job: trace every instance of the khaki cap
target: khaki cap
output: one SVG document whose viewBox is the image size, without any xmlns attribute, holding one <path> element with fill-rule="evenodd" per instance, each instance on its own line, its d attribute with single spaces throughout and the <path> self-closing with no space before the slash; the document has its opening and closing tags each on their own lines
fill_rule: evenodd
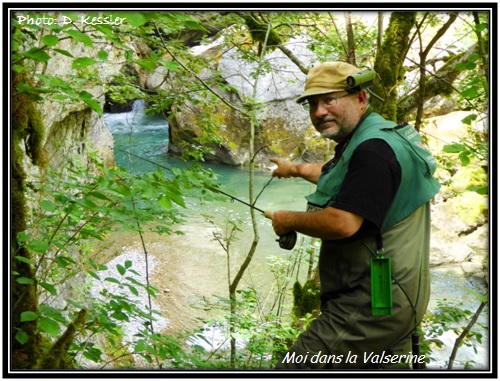
<svg viewBox="0 0 500 381">
<path fill-rule="evenodd" d="M 362 70 L 348 63 L 338 61 L 336 62 L 326 62 L 312 68 L 308 73 L 306 79 L 305 88 L 303 94 L 297 99 L 297 103 L 302 103 L 306 98 L 310 96 L 330 93 L 344 91 L 349 88 L 346 81 L 348 77 L 361 71 Z"/>
</svg>

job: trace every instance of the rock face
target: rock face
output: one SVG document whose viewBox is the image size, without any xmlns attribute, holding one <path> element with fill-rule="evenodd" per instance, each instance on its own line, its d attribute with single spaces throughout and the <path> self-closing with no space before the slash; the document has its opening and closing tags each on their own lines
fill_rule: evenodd
<svg viewBox="0 0 500 381">
<path fill-rule="evenodd" d="M 457 163 L 457 157 L 442 153 L 443 145 L 459 142 L 460 138 L 467 136 L 467 126 L 461 122 L 469 113 L 465 112 L 453 112 L 443 116 L 428 119 L 426 124 L 422 131 L 431 150 L 441 157 L 441 165 L 436 173 L 442 185 L 440 192 L 436 197 L 432 209 L 432 222 L 431 265 L 436 266 L 444 264 L 460 264 L 464 273 L 487 280 L 488 268 L 488 198 L 475 192 L 467 190 L 469 187 L 487 183 L 486 163 L 476 159 L 465 167 Z M 479 132 L 484 132 L 483 119 L 470 127 Z"/>
<path fill-rule="evenodd" d="M 323 160 L 326 144 L 314 132 L 307 112 L 294 101 L 302 93 L 305 76 L 290 59 L 277 49 L 266 56 L 265 60 L 271 63 L 278 71 L 263 72 L 256 81 L 254 77 L 257 67 L 248 64 L 236 53 L 231 50 L 227 53 L 217 54 L 217 43 L 203 47 L 199 47 L 193 52 L 203 55 L 210 60 L 213 72 L 217 72 L 225 78 L 230 88 L 235 90 L 222 93 L 217 89 L 218 94 L 241 109 L 243 104 L 242 97 L 254 98 L 263 104 L 257 116 L 255 149 L 258 153 L 255 158 L 256 163 L 267 163 L 270 156 L 280 155 L 305 160 Z M 217 135 L 218 143 L 210 145 L 211 153 L 205 155 L 205 160 L 214 160 L 231 165 L 243 165 L 248 163 L 250 159 L 249 155 L 250 123 L 242 114 L 217 101 L 220 106 L 213 106 L 212 112 L 217 125 L 213 133 Z M 204 118 L 199 104 L 206 104 L 215 101 L 207 99 L 196 99 L 196 101 L 188 101 L 182 108 L 173 113 L 169 121 L 170 127 L 169 152 L 176 154 L 182 152 L 183 144 L 195 141 L 200 135 Z M 305 49 L 305 44 L 297 41 L 292 41 L 286 46 L 307 62 L 311 54 Z M 161 83 L 163 69 L 159 69 L 145 82 L 148 87 L 153 88 Z M 205 81 L 210 82 L 210 70 L 200 74 Z"/>
<path fill-rule="evenodd" d="M 47 100 L 42 103 L 40 108 L 46 130 L 44 147 L 50 158 L 50 166 L 58 168 L 77 154 L 83 162 L 87 162 L 87 154 L 92 150 L 100 152 L 106 165 L 113 165 L 114 161 L 112 136 L 105 126 L 102 118 L 85 103 L 72 101 L 68 98 L 64 101 L 53 101 Z M 71 39 L 62 39 L 58 45 L 58 49 L 65 50 L 72 53 L 74 57 L 96 57 L 98 51 L 102 49 L 107 51 L 109 61 L 92 65 L 92 72 L 76 74 L 84 77 L 80 79 L 81 87 L 75 87 L 75 91 L 85 91 L 93 95 L 94 99 L 99 102 L 102 108 L 104 101 L 105 86 L 111 76 L 120 72 L 121 68 L 117 63 L 123 60 L 123 56 L 119 50 L 107 45 L 86 46 Z M 74 58 L 55 53 L 43 69 L 43 75 L 53 76 L 69 81 L 74 80 L 75 72 L 72 68 Z"/>
</svg>

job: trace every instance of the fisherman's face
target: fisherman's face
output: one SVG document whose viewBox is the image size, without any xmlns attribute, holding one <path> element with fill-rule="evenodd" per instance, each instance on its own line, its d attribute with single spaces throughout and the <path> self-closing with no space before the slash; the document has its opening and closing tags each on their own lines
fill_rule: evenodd
<svg viewBox="0 0 500 381">
<path fill-rule="evenodd" d="M 363 91 L 355 94 L 349 94 L 346 92 L 338 92 L 313 96 L 308 98 L 310 117 L 313 124 L 317 130 L 324 138 L 332 139 L 337 142 L 341 142 L 344 138 L 350 134 L 357 125 L 367 107 L 366 98 L 366 93 Z"/>
</svg>

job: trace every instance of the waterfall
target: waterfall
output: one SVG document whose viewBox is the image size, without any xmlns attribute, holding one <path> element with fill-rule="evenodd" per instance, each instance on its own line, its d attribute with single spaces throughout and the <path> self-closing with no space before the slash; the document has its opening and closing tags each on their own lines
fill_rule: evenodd
<svg viewBox="0 0 500 381">
<path fill-rule="evenodd" d="M 132 112 L 138 112 L 136 113 L 142 112 L 140 113 L 145 113 L 146 107 L 147 109 L 147 104 L 145 100 L 144 99 L 140 99 L 138 100 L 134 100 L 132 104 Z"/>
<path fill-rule="evenodd" d="M 133 101 L 131 110 L 123 113 L 104 113 L 104 118 L 105 124 L 112 134 L 114 141 L 114 146 L 121 149 L 151 160 L 159 161 L 161 164 L 165 160 L 168 149 L 168 143 L 169 127 L 168 122 L 162 115 L 154 113 L 147 113 L 147 103 L 142 99 Z M 115 150 L 115 159 L 118 164 L 127 168 L 141 171 L 149 171 L 154 170 L 151 164 L 139 162 L 135 163 L 132 168 L 129 157 L 123 152 Z"/>
</svg>

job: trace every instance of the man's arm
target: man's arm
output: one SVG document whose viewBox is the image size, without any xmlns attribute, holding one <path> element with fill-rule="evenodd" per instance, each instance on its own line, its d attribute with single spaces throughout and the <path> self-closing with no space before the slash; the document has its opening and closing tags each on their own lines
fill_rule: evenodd
<svg viewBox="0 0 500 381">
<path fill-rule="evenodd" d="M 335 240 L 347 238 L 355 234 L 360 228 L 364 220 L 363 217 L 353 213 L 332 207 L 327 207 L 321 210 L 313 212 L 300 212 L 281 210 L 276 211 L 272 213 L 266 212 L 271 219 L 273 227 L 277 235 L 283 235 L 291 231 L 296 231 L 300 233 L 325 240 Z"/>
<path fill-rule="evenodd" d="M 300 177 L 312 183 L 316 184 L 320 176 L 322 167 L 326 163 L 309 163 L 297 164 L 290 161 L 286 159 L 280 158 L 271 158 L 270 161 L 276 164 L 277 168 L 273 172 L 271 176 L 281 178 Z"/>
</svg>

